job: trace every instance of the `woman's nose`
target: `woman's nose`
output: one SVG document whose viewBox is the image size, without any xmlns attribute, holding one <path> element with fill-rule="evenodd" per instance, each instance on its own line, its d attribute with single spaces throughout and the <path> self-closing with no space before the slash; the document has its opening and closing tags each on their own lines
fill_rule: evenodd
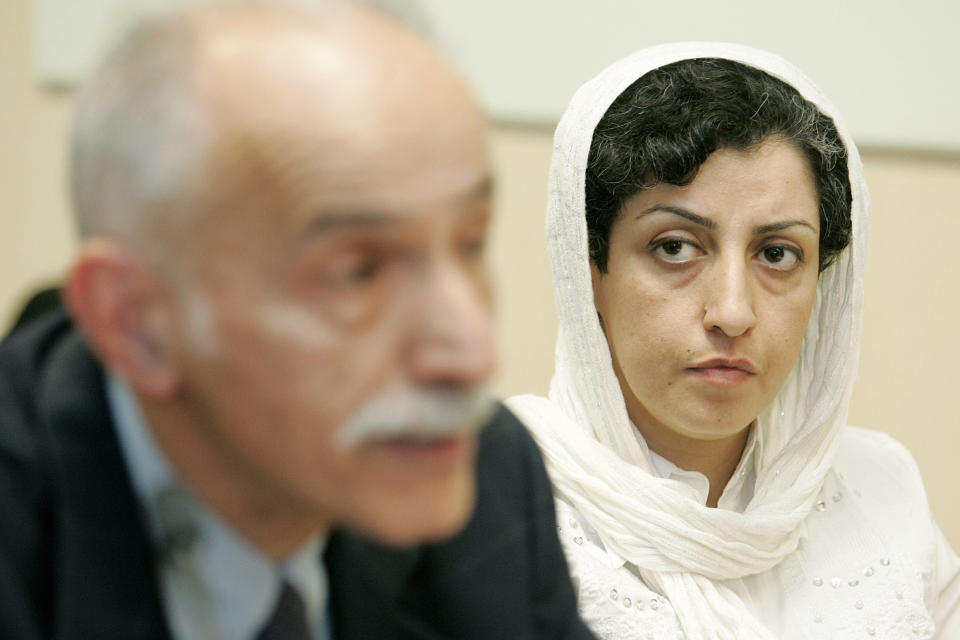
<svg viewBox="0 0 960 640">
<path fill-rule="evenodd" d="M 719 262 L 712 267 L 714 271 L 704 284 L 705 288 L 703 319 L 703 326 L 708 332 L 719 331 L 729 337 L 737 337 L 745 334 L 755 325 L 757 318 L 754 310 L 753 287 L 750 279 L 749 266 L 734 259 Z"/>
</svg>

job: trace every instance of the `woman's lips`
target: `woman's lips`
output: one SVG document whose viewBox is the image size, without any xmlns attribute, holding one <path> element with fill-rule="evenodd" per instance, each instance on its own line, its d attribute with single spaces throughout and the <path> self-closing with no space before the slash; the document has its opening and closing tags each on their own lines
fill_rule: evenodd
<svg viewBox="0 0 960 640">
<path fill-rule="evenodd" d="M 686 370 L 691 373 L 708 382 L 716 384 L 732 385 L 744 382 L 757 374 L 756 368 L 749 359 L 739 358 L 732 359 L 724 358 L 714 358 L 698 363 Z"/>
<path fill-rule="evenodd" d="M 699 367 L 686 369 L 689 372 L 710 383 L 730 385 L 737 384 L 744 382 L 755 375 L 742 369 L 731 367 L 713 366 L 711 367 Z"/>
</svg>

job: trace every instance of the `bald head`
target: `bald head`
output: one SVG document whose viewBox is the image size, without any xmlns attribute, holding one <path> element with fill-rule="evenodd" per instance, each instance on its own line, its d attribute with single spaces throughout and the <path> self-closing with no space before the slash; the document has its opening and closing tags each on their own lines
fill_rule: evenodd
<svg viewBox="0 0 960 640">
<path fill-rule="evenodd" d="M 141 25 L 116 49 L 86 87 L 79 100 L 72 151 L 72 190 L 81 236 L 116 236 L 149 251 L 154 243 L 179 242 L 178 229 L 193 225 L 197 215 L 232 186 L 215 181 L 245 179 L 229 172 L 266 170 L 273 161 L 292 162 L 308 128 L 312 145 L 328 145 L 333 171 L 344 140 L 373 152 L 388 137 L 410 137 L 452 134 L 435 128 L 439 122 L 457 127 L 481 125 L 482 118 L 470 95 L 453 69 L 433 48 L 401 24 L 374 10 L 341 2 L 325 2 L 312 7 L 278 4 L 212 7 L 191 11 Z M 236 166 L 251 153 L 259 167 Z M 459 123 L 440 116 L 451 111 L 464 115 Z"/>
</svg>

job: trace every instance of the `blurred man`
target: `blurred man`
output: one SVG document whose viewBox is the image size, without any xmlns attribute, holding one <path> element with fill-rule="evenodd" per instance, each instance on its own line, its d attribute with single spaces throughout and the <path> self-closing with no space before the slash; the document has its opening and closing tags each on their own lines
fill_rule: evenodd
<svg viewBox="0 0 960 640">
<path fill-rule="evenodd" d="M 0 636 L 4 638 L 585 638 L 557 542 L 548 485 L 536 450 L 515 420 L 478 391 L 494 365 L 484 247 L 491 199 L 483 116 L 457 76 L 434 50 L 393 22 L 368 10 L 328 2 L 320 8 L 238 7 L 196 11 L 141 26 L 113 53 L 80 96 L 73 143 L 73 198 L 83 242 L 63 293 L 70 316 L 59 313 L 34 322 L 0 347 Z"/>
</svg>

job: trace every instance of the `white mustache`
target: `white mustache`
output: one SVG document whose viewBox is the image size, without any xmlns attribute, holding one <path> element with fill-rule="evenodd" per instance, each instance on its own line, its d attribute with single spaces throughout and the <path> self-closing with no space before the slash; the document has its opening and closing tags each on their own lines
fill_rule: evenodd
<svg viewBox="0 0 960 640">
<path fill-rule="evenodd" d="M 337 434 L 336 441 L 341 450 L 350 449 L 372 441 L 406 437 L 434 439 L 475 432 L 491 418 L 496 409 L 496 402 L 484 393 L 475 389 L 407 389 L 383 393 L 376 396 L 363 405 Z"/>
</svg>

